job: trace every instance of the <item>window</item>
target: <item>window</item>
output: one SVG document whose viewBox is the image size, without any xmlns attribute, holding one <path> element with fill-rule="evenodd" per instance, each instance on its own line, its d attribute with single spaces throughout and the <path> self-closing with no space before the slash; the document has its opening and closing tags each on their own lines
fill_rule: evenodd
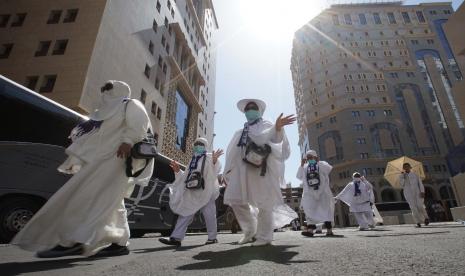
<svg viewBox="0 0 465 276">
<path fill-rule="evenodd" d="M 160 0 L 157 0 L 156 7 L 157 11 L 160 12 L 161 10 L 161 5 L 159 1 Z"/>
<path fill-rule="evenodd" d="M 365 14 L 362 13 L 357 16 L 359 16 L 359 20 L 361 25 L 366 25 L 367 23 L 366 17 Z"/>
<path fill-rule="evenodd" d="M 157 109 L 157 105 L 156 103 L 152 101 L 151 108 L 151 113 L 155 115 L 156 115 Z"/>
<path fill-rule="evenodd" d="M 27 14 L 25 13 L 18 13 L 15 18 L 11 25 L 11 27 L 18 27 L 22 26 L 25 20 Z"/>
<path fill-rule="evenodd" d="M 392 114 L 392 110 L 384 110 L 384 115 L 387 116 L 392 116 L 393 112 Z"/>
<path fill-rule="evenodd" d="M 186 144 L 188 135 L 189 125 L 190 109 L 186 102 L 178 90 L 176 93 L 176 101 L 175 99 L 176 107 L 175 123 L 176 127 L 176 139 L 175 144 L 176 148 L 185 152 L 186 150 Z"/>
<path fill-rule="evenodd" d="M 8 43 L 6 44 L 2 44 L 0 48 L 0 59 L 4 59 L 8 58 L 10 54 L 13 47 L 13 45 L 12 43 Z"/>
<path fill-rule="evenodd" d="M 144 71 L 144 75 L 148 78 L 150 78 L 150 74 L 151 70 L 150 66 L 147 64 L 146 63 Z"/>
<path fill-rule="evenodd" d="M 159 106 L 157 109 L 157 119 L 161 120 L 162 116 L 162 110 Z"/>
<path fill-rule="evenodd" d="M 39 79 L 39 76 L 27 76 L 26 79 L 25 86 L 30 89 L 33 90 L 35 90 Z"/>
<path fill-rule="evenodd" d="M 425 23 L 426 21 L 422 11 L 416 11 L 416 15 L 419 22 L 421 23 Z"/>
<path fill-rule="evenodd" d="M 164 47 L 166 44 L 166 39 L 164 35 L 162 35 L 161 42 L 161 43 Z"/>
<path fill-rule="evenodd" d="M 418 45 L 419 43 L 419 41 L 417 40 L 411 40 L 411 44 L 414 45 Z"/>
<path fill-rule="evenodd" d="M 366 144 L 366 138 L 357 138 L 356 143 L 359 144 Z"/>
<path fill-rule="evenodd" d="M 154 45 L 152 41 L 149 41 L 149 45 L 148 48 L 149 52 L 153 55 L 154 51 Z"/>
<path fill-rule="evenodd" d="M 387 14 L 388 16 L 389 24 L 395 24 L 397 23 L 393 12 L 388 12 Z"/>
<path fill-rule="evenodd" d="M 160 90 L 160 81 L 158 77 L 156 77 L 154 85 L 157 90 Z"/>
<path fill-rule="evenodd" d="M 368 159 L 369 158 L 369 154 L 367 153 L 360 153 L 360 159 Z"/>
<path fill-rule="evenodd" d="M 40 93 L 48 93 L 53 91 L 55 83 L 56 83 L 57 75 L 45 75 L 43 79 L 42 84 L 39 90 Z"/>
<path fill-rule="evenodd" d="M 51 41 L 42 41 L 38 43 L 40 44 L 39 45 L 37 51 L 35 52 L 35 56 L 46 56 L 50 47 L 51 43 Z"/>
<path fill-rule="evenodd" d="M 375 24 L 382 24 L 381 19 L 379 13 L 373 13 L 373 16 Z"/>
<path fill-rule="evenodd" d="M 145 90 L 143 89 L 141 90 L 140 101 L 145 104 L 147 96 L 147 94 Z"/>
<path fill-rule="evenodd" d="M 0 27 L 6 27 L 8 23 L 11 16 L 10 14 L 3 14 L 1 15 L 0 16 Z"/>
<path fill-rule="evenodd" d="M 60 20 L 62 12 L 62 10 L 52 10 L 49 15 L 49 17 L 47 21 L 47 24 L 58 24 Z"/>
<path fill-rule="evenodd" d="M 159 54 L 158 62 L 158 66 L 161 68 L 162 68 L 163 64 L 162 58 Z"/>
<path fill-rule="evenodd" d="M 370 103 L 370 98 L 365 98 L 365 103 Z"/>
<path fill-rule="evenodd" d="M 352 116 L 353 117 L 360 117 L 360 112 L 358 111 L 353 111 L 351 112 Z"/>
<path fill-rule="evenodd" d="M 155 19 L 154 18 L 152 28 L 156 34 L 158 26 L 158 25 Z"/>
<path fill-rule="evenodd" d="M 167 18 L 165 16 L 164 23 L 165 27 L 168 28 L 169 22 Z"/>
<path fill-rule="evenodd" d="M 75 22 L 78 14 L 78 9 L 70 9 L 68 10 L 67 11 L 65 17 L 63 21 L 64 23 L 68 23 Z"/>
<path fill-rule="evenodd" d="M 375 111 L 373 110 L 367 110 L 366 113 L 367 111 L 367 116 L 370 117 L 375 117 Z"/>
<path fill-rule="evenodd" d="M 65 52 L 68 42 L 68 40 L 66 39 L 64 40 L 57 40 L 55 43 L 54 49 L 53 50 L 52 55 L 63 55 Z"/>
<path fill-rule="evenodd" d="M 449 10 L 444 10 L 443 13 L 447 15 L 450 15 L 451 13 L 451 11 Z"/>
<path fill-rule="evenodd" d="M 427 39 L 427 43 L 430 44 L 434 44 L 434 39 Z"/>
<path fill-rule="evenodd" d="M 353 98 L 351 98 L 351 103 L 354 104 L 356 103 L 356 100 Z"/>
<path fill-rule="evenodd" d="M 428 12 L 432 15 L 436 15 L 437 14 L 436 10 L 431 10 Z"/>
<path fill-rule="evenodd" d="M 335 25 L 339 25 L 340 24 L 339 21 L 338 15 L 332 15 L 333 24 Z"/>
<path fill-rule="evenodd" d="M 409 16 L 408 12 L 402 12 L 402 16 L 405 24 L 410 24 L 411 22 L 410 16 Z"/>
<path fill-rule="evenodd" d="M 361 131 L 365 128 L 363 128 L 363 124 L 359 123 L 353 125 L 353 129 L 357 131 Z"/>
<path fill-rule="evenodd" d="M 383 103 L 387 103 L 387 98 L 385 97 L 382 98 Z"/>
<path fill-rule="evenodd" d="M 391 72 L 390 75 L 391 78 L 399 78 L 398 73 L 394 72 Z"/>
<path fill-rule="evenodd" d="M 350 25 L 352 25 L 352 21 L 351 16 L 350 14 L 344 14 L 345 24 Z"/>
<path fill-rule="evenodd" d="M 167 66 L 164 62 L 163 67 L 163 69 L 162 70 L 165 75 L 167 72 Z"/>
</svg>

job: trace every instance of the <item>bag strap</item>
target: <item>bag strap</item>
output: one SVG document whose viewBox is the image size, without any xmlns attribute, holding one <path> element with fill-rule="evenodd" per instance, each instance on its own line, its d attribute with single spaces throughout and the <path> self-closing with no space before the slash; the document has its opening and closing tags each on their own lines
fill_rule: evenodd
<svg viewBox="0 0 465 276">
<path fill-rule="evenodd" d="M 201 181 L 202 189 L 205 189 L 204 171 L 204 170 L 207 156 L 205 153 L 204 158 L 202 163 L 201 172 Z"/>
<path fill-rule="evenodd" d="M 145 169 L 148 165 L 149 161 L 149 159 L 143 159 L 145 160 L 145 164 L 144 167 L 136 172 L 133 173 L 132 170 L 133 169 L 132 162 L 133 157 L 128 157 L 126 160 L 126 176 L 129 177 L 136 177 L 140 176 Z"/>
<path fill-rule="evenodd" d="M 270 155 L 271 151 L 271 147 L 267 144 L 264 145 L 264 146 L 266 150 L 267 153 L 262 164 L 261 169 L 260 176 L 265 176 L 267 169 L 267 164 L 268 156 Z"/>
</svg>

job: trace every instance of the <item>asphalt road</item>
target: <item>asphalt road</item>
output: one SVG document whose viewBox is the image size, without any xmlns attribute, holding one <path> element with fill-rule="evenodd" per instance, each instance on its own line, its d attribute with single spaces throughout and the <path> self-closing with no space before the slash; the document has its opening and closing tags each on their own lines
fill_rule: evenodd
<svg viewBox="0 0 465 276">
<path fill-rule="evenodd" d="M 354 228 L 336 229 L 335 233 L 344 236 L 332 238 L 323 236 L 305 239 L 299 232 L 281 232 L 275 234 L 274 246 L 260 247 L 240 246 L 236 244 L 241 234 L 219 234 L 219 244 L 203 246 L 207 236 L 202 234 L 188 235 L 180 249 L 166 246 L 158 242 L 156 235 L 131 240 L 131 254 L 126 256 L 95 259 L 76 257 L 44 260 L 35 258 L 32 253 L 23 251 L 11 245 L 0 245 L 0 276 L 21 275 L 58 275 L 62 276 L 87 275 L 180 275 L 184 274 L 195 275 L 465 275 L 465 226 L 457 223 L 430 224 L 430 226 L 418 229 L 410 225 L 378 227 L 375 231 L 360 232 Z"/>
</svg>

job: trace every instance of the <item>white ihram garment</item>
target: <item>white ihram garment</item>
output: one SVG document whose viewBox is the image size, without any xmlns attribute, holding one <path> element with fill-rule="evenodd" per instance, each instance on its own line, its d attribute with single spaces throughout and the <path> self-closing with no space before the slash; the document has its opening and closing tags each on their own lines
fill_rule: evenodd
<svg viewBox="0 0 465 276">
<path fill-rule="evenodd" d="M 303 193 L 301 202 L 301 206 L 305 213 L 307 221 L 307 225 L 315 224 L 327 221 L 334 222 L 334 214 L 335 202 L 330 188 L 329 175 L 332 169 L 331 165 L 324 161 L 318 161 L 317 166 L 318 164 L 320 179 L 320 186 L 318 190 L 315 190 L 307 184 L 307 170 L 308 164 L 299 167 L 296 177 L 303 182 Z"/>
<path fill-rule="evenodd" d="M 256 168 L 244 162 L 242 158 L 244 148 L 237 146 L 241 137 L 242 129 L 237 131 L 234 135 L 229 145 L 226 153 L 224 175 L 227 185 L 224 197 L 224 202 L 232 207 L 238 221 L 244 233 L 249 236 L 255 235 L 256 239 L 262 241 L 271 242 L 273 238 L 273 230 L 290 223 L 293 219 L 297 218 L 297 214 L 285 204 L 282 197 L 281 188 L 285 188 L 284 171 L 285 167 L 284 162 L 290 155 L 290 146 L 284 131 L 277 132 L 273 123 L 263 120 L 253 125 L 249 126 L 249 138 L 256 144 L 260 146 L 267 144 L 271 147 L 271 153 L 267 160 L 267 167 L 265 176 L 260 176 L 261 168 Z"/>
<path fill-rule="evenodd" d="M 421 180 L 415 173 L 411 172 L 409 173 L 404 173 L 399 176 L 399 181 L 400 185 L 403 189 L 404 196 L 408 203 L 412 212 L 413 220 L 414 218 L 415 223 L 423 223 L 426 218 L 428 217 L 424 203 L 424 198 L 420 198 L 420 193 L 424 193 L 425 189 Z"/>
<path fill-rule="evenodd" d="M 152 174 L 153 166 L 153 161 L 137 179 L 128 178 L 125 173 L 125 160 L 116 156 L 117 150 L 122 143 L 134 144 L 140 141 L 145 137 L 150 124 L 147 114 L 143 105 L 136 100 L 130 100 L 127 105 L 120 103 L 119 109 L 110 117 L 104 120 L 100 128 L 75 139 L 72 145 L 65 150 L 69 157 L 60 167 L 59 171 L 76 173 L 75 175 L 57 191 L 16 236 L 12 242 L 25 250 L 38 251 L 50 249 L 57 245 L 70 246 L 76 243 L 82 243 L 84 250 L 83 255 L 93 255 L 103 248 L 115 243 L 124 246 L 128 245 L 129 229 L 123 199 L 132 191 L 134 183 L 145 184 Z M 144 164 L 140 162 L 133 162 L 136 171 Z"/>
<path fill-rule="evenodd" d="M 355 197 L 355 184 L 353 181 L 347 184 L 345 188 L 335 197 L 348 205 L 350 210 L 354 215 L 361 229 L 366 229 L 370 225 L 374 226 L 375 222 L 374 221 L 372 206 L 375 200 L 372 185 L 366 180 L 361 180 L 359 186 L 361 193 Z"/>
<path fill-rule="evenodd" d="M 171 236 L 178 240 L 183 240 L 188 227 L 192 221 L 195 214 L 200 210 L 205 220 L 209 240 L 216 239 L 217 233 L 216 208 L 215 201 L 219 195 L 219 185 L 217 177 L 221 169 L 221 165 L 219 161 L 213 164 L 212 155 L 208 154 L 198 161 L 196 169 L 192 170 L 200 172 L 204 158 L 206 158 L 203 176 L 205 181 L 205 189 L 187 189 L 185 182 L 188 175 L 187 171 L 177 173 L 175 181 L 170 188 L 170 207 L 174 213 L 179 214 L 175 228 Z"/>
</svg>

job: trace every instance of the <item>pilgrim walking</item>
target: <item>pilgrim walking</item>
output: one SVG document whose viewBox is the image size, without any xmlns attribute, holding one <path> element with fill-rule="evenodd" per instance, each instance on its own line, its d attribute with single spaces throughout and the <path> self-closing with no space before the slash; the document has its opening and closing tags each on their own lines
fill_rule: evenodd
<svg viewBox="0 0 465 276">
<path fill-rule="evenodd" d="M 359 225 L 359 230 L 364 231 L 368 230 L 370 228 L 375 228 L 374 213 L 372 208 L 375 200 L 372 185 L 362 176 L 357 171 L 353 175 L 353 181 L 349 182 L 346 186 L 335 198 L 342 201 L 348 205 L 351 213 L 354 215 Z"/>
<path fill-rule="evenodd" d="M 130 88 L 126 83 L 119 81 L 108 81 L 101 89 L 100 100 L 96 108 L 90 115 L 90 119 L 74 128 L 71 134 L 72 144 L 65 150 L 68 157 L 58 170 L 65 173 L 74 174 L 64 186 L 57 191 L 16 236 L 11 242 L 26 250 L 38 252 L 37 257 L 56 257 L 81 254 L 87 256 L 93 255 L 102 250 L 101 254 L 112 255 L 121 255 L 130 253 L 127 247 L 130 234 L 123 198 L 130 194 L 135 183 L 146 184 L 152 175 L 153 165 L 152 160 L 145 168 L 143 159 L 132 162 L 135 169 L 146 168 L 137 178 L 130 178 L 126 176 L 125 160 L 130 154 L 132 146 L 145 138 L 150 127 L 150 121 L 143 105 L 138 100 L 130 99 L 131 93 Z"/>
<path fill-rule="evenodd" d="M 192 221 L 195 214 L 200 210 L 205 220 L 208 236 L 205 245 L 217 243 L 217 228 L 216 207 L 215 202 L 219 194 L 219 185 L 217 177 L 221 169 L 221 165 L 218 159 L 224 152 L 221 150 L 214 151 L 211 154 L 207 153 L 208 141 L 204 138 L 197 138 L 194 143 L 193 154 L 189 167 L 186 171 L 181 171 L 178 163 L 174 161 L 171 163 L 171 167 L 175 173 L 175 180 L 170 189 L 170 207 L 173 212 L 179 215 L 174 230 L 169 238 L 160 238 L 159 241 L 165 244 L 179 246 L 184 238 L 188 227 Z"/>
<path fill-rule="evenodd" d="M 251 246 L 263 246 L 272 244 L 274 230 L 290 223 L 293 219 L 297 218 L 297 214 L 284 203 L 280 188 L 285 187 L 284 172 L 285 167 L 284 162 L 290 156 L 290 146 L 284 130 L 285 126 L 293 124 L 296 120 L 293 115 L 287 116 L 280 115 L 274 124 L 262 118 L 267 105 L 262 100 L 254 99 L 242 99 L 237 104 L 238 109 L 244 113 L 247 121 L 242 128 L 235 133 L 227 149 L 226 156 L 224 175 L 227 186 L 224 197 L 224 202 L 231 206 L 244 234 L 238 244 L 243 244 L 253 242 Z"/>
<path fill-rule="evenodd" d="M 421 227 L 421 222 L 428 226 L 429 220 L 424 203 L 425 193 L 425 189 L 423 183 L 418 175 L 411 171 L 411 165 L 408 163 L 403 163 L 403 171 L 401 175 L 399 175 L 399 181 L 400 185 L 403 189 L 404 196 L 409 205 L 410 209 L 411 209 L 414 222 L 417 224 L 417 227 Z"/>
<path fill-rule="evenodd" d="M 302 231 L 302 235 L 313 238 L 315 229 L 317 229 L 316 225 L 320 223 L 324 223 L 326 230 L 326 236 L 334 236 L 332 229 L 332 224 L 334 220 L 334 209 L 335 201 L 330 188 L 329 175 L 333 167 L 325 161 L 320 161 L 317 153 L 313 150 L 309 150 L 306 154 L 306 158 L 303 159 L 297 173 L 297 178 L 303 181 L 303 193 L 301 203 L 301 207 L 303 208 L 307 222 L 307 231 Z"/>
</svg>

